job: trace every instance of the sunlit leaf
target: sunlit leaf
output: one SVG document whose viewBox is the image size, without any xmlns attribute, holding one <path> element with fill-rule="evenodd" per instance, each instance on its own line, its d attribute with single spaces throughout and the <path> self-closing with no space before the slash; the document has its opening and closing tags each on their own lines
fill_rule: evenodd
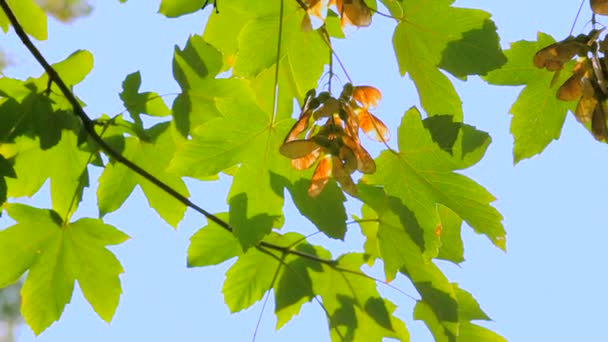
<svg viewBox="0 0 608 342">
<path fill-rule="evenodd" d="M 65 306 L 71 299 L 75 280 L 78 281 L 85 297 L 100 317 L 109 323 L 117 307 L 121 291 L 120 281 L 118 275 L 124 271 L 117 259 L 104 247 L 122 243 L 129 237 L 99 220 L 84 218 L 70 224 L 63 222 L 56 211 L 38 209 L 20 204 L 9 204 L 5 206 L 8 214 L 18 223 L 0 232 L 0 261 L 3 271 L 0 286 L 4 286 L 17 280 L 23 272 L 29 269 L 22 291 L 22 313 L 27 323 L 38 335 L 60 317 Z"/>
<path fill-rule="evenodd" d="M 462 115 L 461 101 L 449 79 L 438 69 L 442 61 L 443 55 L 450 42 L 454 42 L 452 50 L 462 53 L 463 49 L 469 54 L 478 54 L 478 50 L 471 47 L 465 42 L 457 43 L 459 40 L 468 39 L 462 35 L 474 29 L 483 37 L 487 37 L 496 50 L 497 41 L 492 29 L 482 30 L 489 20 L 490 14 L 481 10 L 452 7 L 453 0 L 427 1 L 402 1 L 403 8 L 390 8 L 394 12 L 401 11 L 406 14 L 407 19 L 399 22 L 393 36 L 393 43 L 401 74 L 409 73 L 417 88 L 422 106 L 429 115 L 442 114 L 451 114 L 460 119 Z M 485 70 L 468 70 L 462 65 L 446 66 L 450 71 L 463 76 L 469 72 L 480 73 L 504 61 L 504 56 L 496 53 L 485 57 L 492 57 L 496 60 Z M 400 12 L 392 15 L 401 16 Z M 459 55 L 459 59 L 467 60 Z"/>
<path fill-rule="evenodd" d="M 382 184 L 388 195 L 398 197 L 408 209 L 412 211 L 420 228 L 424 233 L 425 244 L 438 240 L 436 229 L 441 222 L 436 209 L 436 204 L 441 204 L 449 208 L 469 224 L 476 232 L 486 235 L 494 244 L 502 249 L 506 247 L 505 232 L 501 222 L 502 216 L 489 204 L 496 199 L 481 186 L 465 176 L 454 172 L 472 165 L 477 158 L 469 159 L 468 154 L 481 158 L 489 142 L 489 137 L 478 139 L 479 133 L 472 127 L 457 129 L 454 139 L 454 148 L 449 152 L 442 149 L 440 144 L 434 143 L 432 133 L 425 129 L 417 110 L 413 107 L 405 115 L 399 129 L 399 153 L 383 152 L 376 161 L 378 167 L 375 175 L 367 175 L 363 178 L 370 184 Z M 451 127 L 454 123 L 446 122 L 443 126 Z M 439 129 L 434 125 L 433 130 Z"/>
<path fill-rule="evenodd" d="M 47 39 L 47 16 L 37 3 L 35 0 L 6 0 L 9 6 L 19 21 L 24 30 L 33 37 L 41 41 Z M 0 11 L 0 25 L 5 33 L 8 31 L 9 21 L 4 12 L 5 11 Z"/>
<path fill-rule="evenodd" d="M 111 161 L 106 167 L 99 179 L 99 186 L 97 190 L 98 205 L 101 216 L 114 211 L 118 209 L 130 195 L 136 185 L 140 186 L 146 196 L 151 207 L 155 209 L 165 221 L 175 228 L 181 220 L 186 210 L 186 206 L 119 162 Z M 175 150 L 175 143 L 172 132 L 173 128 L 167 122 L 150 128 L 147 132 L 151 140 L 146 141 L 136 137 L 130 137 L 125 140 L 122 154 L 158 178 L 186 197 L 190 194 L 181 178 L 166 171 L 169 162 Z"/>
<path fill-rule="evenodd" d="M 537 51 L 555 42 L 551 37 L 539 32 L 537 42 L 521 41 L 511 44 L 511 49 L 505 51 L 509 61 L 500 69 L 491 72 L 483 78 L 491 84 L 500 85 L 526 85 L 509 111 L 513 116 L 510 130 L 515 139 L 513 151 L 514 163 L 541 153 L 551 141 L 559 138 L 568 109 L 573 110 L 574 103 L 560 101 L 556 96 L 556 88 L 551 87 L 553 73 L 537 68 L 533 63 L 533 57 Z M 563 70 L 556 84 L 562 84 L 569 76 L 567 70 Z"/>
<path fill-rule="evenodd" d="M 210 221 L 209 224 L 201 229 L 190 238 L 190 245 L 188 249 L 187 260 L 188 267 L 199 267 L 219 264 L 236 256 L 242 255 L 242 250 L 237 240 L 232 233 Z M 228 216 L 227 212 L 215 215 L 219 218 L 228 221 Z"/>
</svg>

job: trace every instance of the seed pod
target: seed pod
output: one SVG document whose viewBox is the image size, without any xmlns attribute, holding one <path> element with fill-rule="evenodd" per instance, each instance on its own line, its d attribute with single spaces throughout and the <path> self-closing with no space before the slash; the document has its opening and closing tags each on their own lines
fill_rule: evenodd
<svg viewBox="0 0 608 342">
<path fill-rule="evenodd" d="M 595 14 L 604 15 L 608 15 L 608 0 L 590 0 L 590 5 L 592 10 Z"/>
<path fill-rule="evenodd" d="M 608 128 L 606 124 L 606 116 L 603 102 L 597 105 L 593 114 L 592 123 L 592 132 L 595 138 L 600 141 L 604 141 L 608 136 Z"/>
</svg>

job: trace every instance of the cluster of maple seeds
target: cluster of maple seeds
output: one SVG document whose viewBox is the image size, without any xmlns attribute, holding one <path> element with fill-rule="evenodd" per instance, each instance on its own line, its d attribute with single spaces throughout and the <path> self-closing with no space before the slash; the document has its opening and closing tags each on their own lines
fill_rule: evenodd
<svg viewBox="0 0 608 342">
<path fill-rule="evenodd" d="M 313 27 L 312 18 L 315 18 L 323 24 L 327 18 L 328 10 L 333 8 L 340 18 L 342 27 L 348 26 L 365 27 L 370 25 L 371 23 L 372 14 L 370 8 L 365 4 L 364 0 L 304 0 L 303 2 L 306 6 L 307 13 L 302 22 L 302 29 L 305 31 L 312 31 Z"/>
<path fill-rule="evenodd" d="M 379 119 L 369 112 L 370 108 L 376 107 L 381 97 L 380 91 L 370 86 L 354 86 L 348 82 L 344 87 L 339 98 L 334 98 L 327 92 L 322 92 L 317 97 L 314 88 L 308 92 L 298 120 L 288 133 L 280 149 L 280 153 L 291 159 L 292 166 L 299 170 L 308 169 L 318 162 L 308 189 L 308 194 L 312 197 L 318 196 L 322 191 L 332 175 L 340 185 L 343 190 L 353 196 L 357 196 L 357 189 L 351 177 L 352 173 L 357 170 L 365 174 L 375 173 L 376 167 L 374 160 L 361 144 L 358 133 L 360 128 L 367 135 L 377 141 L 386 142 L 389 137 L 388 129 Z M 324 119 L 322 126 L 315 123 Z"/>
<path fill-rule="evenodd" d="M 572 36 L 543 48 L 536 53 L 533 60 L 535 66 L 555 72 L 551 85 L 559 78 L 559 74 L 566 63 L 576 56 L 578 57 L 571 76 L 559 87 L 556 94 L 557 98 L 563 101 L 572 101 L 579 100 L 574 113 L 578 121 L 584 124 L 591 123 L 591 131 L 597 140 L 604 141 L 608 140 L 608 129 L 606 121 L 608 109 L 608 70 L 607 66 L 608 46 L 608 35 L 603 40 L 598 41 L 603 29 L 599 30 L 593 29 L 587 34 L 582 34 L 575 37 Z M 590 0 L 590 4 L 594 14 L 608 15 L 608 0 Z"/>
</svg>

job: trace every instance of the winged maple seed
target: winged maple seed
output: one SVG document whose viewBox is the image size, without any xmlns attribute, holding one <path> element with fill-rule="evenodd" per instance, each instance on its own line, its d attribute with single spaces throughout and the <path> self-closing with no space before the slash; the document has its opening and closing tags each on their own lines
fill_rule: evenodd
<svg viewBox="0 0 608 342">
<path fill-rule="evenodd" d="M 352 172 L 358 171 L 367 174 L 375 173 L 376 167 L 374 160 L 361 144 L 358 134 L 359 128 L 372 138 L 386 143 L 389 137 L 387 128 L 379 119 L 369 112 L 369 108 L 376 107 L 381 97 L 380 91 L 370 86 L 354 86 L 349 83 L 344 86 L 339 98 L 334 98 L 327 92 L 321 92 L 317 97 L 314 89 L 309 91 L 306 96 L 298 119 L 285 138 L 284 142 L 280 148 L 280 153 L 291 159 L 292 166 L 300 171 L 311 167 L 318 161 L 308 191 L 309 195 L 314 197 L 320 194 L 332 175 L 346 193 L 357 196 L 357 189 L 351 177 Z M 326 120 L 322 125 L 316 125 L 316 122 Z"/>
<path fill-rule="evenodd" d="M 608 93 L 606 53 L 608 42 L 606 37 L 598 43 L 599 35 L 604 29 L 599 30 L 593 29 L 589 34 L 570 37 L 562 41 L 550 45 L 538 51 L 535 55 L 533 61 L 538 68 L 545 68 L 550 71 L 556 71 L 552 84 L 558 77 L 558 73 L 568 61 L 577 55 L 579 56 L 570 77 L 558 88 L 556 95 L 559 100 L 566 101 L 578 101 L 574 114 L 579 122 L 586 124 L 591 123 L 591 131 L 596 140 L 605 141 L 608 137 L 608 128 L 606 122 L 606 117 Z M 594 3 L 592 0 L 592 8 Z"/>
<path fill-rule="evenodd" d="M 319 27 L 324 24 L 328 14 L 328 10 L 331 9 L 340 17 L 342 29 L 347 26 L 363 27 L 371 25 L 372 14 L 370 8 L 365 4 L 364 0 L 304 0 L 303 3 L 307 6 L 305 15 L 302 22 L 302 29 L 305 31 L 312 31 L 316 26 Z M 313 25 L 313 21 L 319 22 L 319 25 Z"/>
</svg>

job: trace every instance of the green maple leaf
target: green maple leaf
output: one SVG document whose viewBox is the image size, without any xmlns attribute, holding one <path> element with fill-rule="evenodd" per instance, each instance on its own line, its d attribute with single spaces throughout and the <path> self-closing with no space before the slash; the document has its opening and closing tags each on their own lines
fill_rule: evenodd
<svg viewBox="0 0 608 342">
<path fill-rule="evenodd" d="M 14 143 L 0 145 L 0 153 L 7 158 L 14 158 L 14 169 L 17 177 L 13 179 L 7 179 L 8 193 L 9 197 L 33 196 L 42 186 L 46 180 L 50 178 L 51 192 L 51 197 L 53 205 L 53 209 L 68 219 L 76 209 L 81 198 L 84 188 L 88 186 L 88 176 L 87 165 L 91 154 L 79 148 L 76 135 L 71 131 L 63 130 L 60 141 L 54 146 L 46 150 L 40 149 L 38 139 L 31 139 L 24 136 L 17 137 Z M 44 165 L 44 167 L 32 167 L 32 165 Z"/>
<path fill-rule="evenodd" d="M 277 60 L 279 58 L 279 115 L 290 115 L 293 98 L 301 99 L 308 90 L 317 87 L 317 82 L 322 73 L 329 51 L 319 32 L 304 32 L 301 28 L 301 22 L 305 13 L 297 3 L 286 1 L 282 19 L 279 4 L 270 2 L 259 3 L 240 0 L 228 2 L 223 6 L 231 15 L 212 15 L 203 37 L 221 51 L 224 56 L 225 67 L 233 66 L 234 75 L 253 78 L 265 73 L 268 81 L 262 89 L 259 84 L 255 87 L 257 92 L 263 94 L 262 100 L 272 108 L 274 91 L 274 77 Z M 279 30 L 279 22 L 282 22 L 281 47 L 280 53 L 277 57 Z M 271 37 L 276 38 L 271 40 L 259 39 L 259 37 Z M 226 32 L 231 32 L 230 39 L 226 39 Z M 265 110 L 267 105 L 261 104 Z"/>
<path fill-rule="evenodd" d="M 210 0 L 162 0 L 160 5 L 159 12 L 164 15 L 170 18 L 173 18 L 192 13 L 200 10 L 203 5 Z"/>
<path fill-rule="evenodd" d="M 222 55 L 217 49 L 208 43 L 200 36 L 195 35 L 189 39 L 184 49 L 180 50 L 176 45 L 174 54 L 173 67 L 174 77 L 179 84 L 182 90 L 173 103 L 173 119 L 179 132 L 184 136 L 188 136 L 192 130 L 207 121 L 222 115 L 218 110 L 215 103 L 216 99 L 239 96 L 247 86 L 242 80 L 232 79 L 219 79 L 215 78 L 222 66 Z"/>
<path fill-rule="evenodd" d="M 47 16 L 37 3 L 35 0 L 8 0 L 7 3 L 19 21 L 25 32 L 40 41 L 47 39 Z M 9 25 L 10 23 L 4 12 L 5 11 L 0 11 L 0 26 L 6 34 L 8 31 Z"/>
<path fill-rule="evenodd" d="M 490 14 L 480 10 L 451 7 L 453 0 L 430 1 L 419 0 L 402 2 L 392 1 L 383 1 L 395 16 L 401 18 L 393 34 L 393 43 L 402 76 L 408 73 L 417 87 L 422 106 L 429 115 L 442 114 L 453 114 L 458 120 L 462 118 L 461 101 L 451 82 L 439 69 L 439 66 L 460 77 L 472 74 L 481 74 L 498 67 L 504 63 L 504 57 L 500 51 L 495 28 L 489 19 Z M 463 55 L 475 57 L 473 62 Z M 476 63 L 481 59 L 484 63 Z M 485 52 L 480 55 L 479 50 Z"/>
<path fill-rule="evenodd" d="M 355 274 L 338 270 L 322 264 L 322 272 L 310 272 L 314 293 L 320 296 L 325 310 L 328 316 L 331 337 L 333 341 L 381 341 L 386 337 L 393 338 L 403 341 L 409 341 L 409 334 L 405 327 L 404 323 L 393 315 L 396 306 L 388 300 L 382 298 L 379 294 L 374 280 Z M 350 253 L 341 256 L 334 265 L 339 268 L 355 271 L 359 271 L 365 260 L 362 254 Z"/>
<path fill-rule="evenodd" d="M 273 227 L 281 227 L 283 219 L 284 188 L 288 189 L 301 212 L 330 237 L 343 238 L 346 230 L 345 222 L 346 216 L 343 204 L 345 198 L 334 182 L 330 183 L 325 191 L 313 201 L 305 192 L 313 169 L 303 172 L 292 169 L 288 159 L 278 153 L 279 147 L 294 122 L 291 118 L 292 98 L 281 98 L 276 116 L 272 115 L 272 93 L 265 91 L 273 88 L 274 76 L 272 69 L 262 70 L 251 82 L 241 78 L 221 79 L 212 78 L 218 73 L 221 66 L 221 58 L 215 49 L 199 37 L 192 37 L 183 52 L 176 52 L 175 64 L 176 78 L 184 90 L 184 102 L 188 103 L 189 121 L 198 123 L 189 125 L 192 138 L 179 149 L 171 162 L 170 171 L 176 174 L 207 180 L 221 172 L 238 165 L 238 169 L 232 173 L 235 177 L 228 197 L 230 207 L 229 220 L 235 235 L 245 249 L 254 245 L 270 232 Z M 194 65 L 207 66 L 202 73 Z"/>
<path fill-rule="evenodd" d="M 366 175 L 363 180 L 369 184 L 383 185 L 389 198 L 388 204 L 394 207 L 401 207 L 402 221 L 407 222 L 416 239 L 427 255 L 435 257 L 439 245 L 437 229 L 442 220 L 437 211 L 437 204 L 446 206 L 465 221 L 478 233 L 486 235 L 496 246 L 505 249 L 505 232 L 501 222 L 502 216 L 489 204 L 496 199 L 477 183 L 465 176 L 454 172 L 472 166 L 481 158 L 490 142 L 489 135 L 476 130 L 470 126 L 451 121 L 451 116 L 442 116 L 429 118 L 423 123 L 417 110 L 413 107 L 404 115 L 399 131 L 399 152 L 385 151 L 377 159 L 377 172 L 373 175 Z"/>
<path fill-rule="evenodd" d="M 121 291 L 119 275 L 124 271 L 115 256 L 104 247 L 119 244 L 127 240 L 128 236 L 113 227 L 95 219 L 84 218 L 72 223 L 63 222 L 58 212 L 39 209 L 19 204 L 4 204 L 8 214 L 18 223 L 0 232 L 0 267 L 3 271 L 0 275 L 0 287 L 4 287 L 18 280 L 25 271 L 29 271 L 22 289 L 22 313 L 26 322 L 34 331 L 38 335 L 60 317 L 66 304 L 70 301 L 76 279 L 85 297 L 99 316 L 109 323 L 117 307 Z"/>
<path fill-rule="evenodd" d="M 141 123 L 140 114 L 148 114 L 146 115 L 161 117 L 169 115 L 172 113 L 158 94 L 154 92 L 146 92 L 140 93 L 139 89 L 141 85 L 141 76 L 139 71 L 127 76 L 123 83 L 123 90 L 120 94 L 120 98 L 121 98 L 125 107 L 129 112 L 135 122 Z"/>
<path fill-rule="evenodd" d="M 40 148 L 47 149 L 58 143 L 61 138 L 62 129 L 69 129 L 80 135 L 81 129 L 80 120 L 73 114 L 71 105 L 52 83 L 50 88 L 51 92 L 47 93 L 48 84 L 48 75 L 44 74 L 37 78 L 24 81 L 8 78 L 0 78 L 0 91 L 3 95 L 0 99 L 0 143 L 13 142 L 15 138 L 23 135 L 40 138 Z M 72 86 L 81 82 L 91 70 L 93 65 L 93 57 L 88 51 L 80 50 L 75 52 L 63 61 L 53 64 L 53 67 L 68 86 Z"/>
<path fill-rule="evenodd" d="M 216 265 L 242 254 L 242 250 L 236 238 L 227 230 L 212 222 L 198 231 L 190 238 L 190 244 L 187 255 L 187 263 L 188 267 L 198 267 Z M 228 213 L 215 214 L 219 218 L 226 221 L 228 220 Z"/>
<path fill-rule="evenodd" d="M 99 186 L 97 190 L 98 205 L 101 216 L 118 209 L 130 195 L 135 187 L 139 185 L 146 196 L 151 207 L 155 209 L 162 218 L 171 226 L 176 227 L 183 217 L 186 210 L 186 206 L 122 164 L 112 161 L 107 165 L 99 179 Z M 176 146 L 170 123 L 161 123 L 145 131 L 150 140 L 146 140 L 133 136 L 125 139 L 122 155 L 129 159 L 185 196 L 189 196 L 188 190 L 180 177 L 165 170 L 174 153 Z"/>
<path fill-rule="evenodd" d="M 503 342 L 507 340 L 492 331 L 478 325 L 471 323 L 472 320 L 484 320 L 489 321 L 490 319 L 480 308 L 477 302 L 470 293 L 458 288 L 456 284 L 453 284 L 458 304 L 458 315 L 459 321 L 457 330 L 452 329 L 453 326 L 446 326 L 439 321 L 427 304 L 422 301 L 418 301 L 414 310 L 414 318 L 423 321 L 429 329 L 437 342 L 473 342 L 477 341 L 498 342 Z"/>
<path fill-rule="evenodd" d="M 493 71 L 483 78 L 489 83 L 497 85 L 526 85 L 509 111 L 513 116 L 510 130 L 514 138 L 513 158 L 515 163 L 541 153 L 550 142 L 559 139 L 568 109 L 573 110 L 574 103 L 562 101 L 556 98 L 557 87 L 551 87 L 553 73 L 543 69 L 539 69 L 534 66 L 532 59 L 536 52 L 554 42 L 553 38 L 543 33 L 539 33 L 537 42 L 525 41 L 519 41 L 511 44 L 511 49 L 505 51 L 509 61 L 501 69 Z M 555 84 L 561 85 L 569 76 L 572 67 L 571 63 L 564 68 Z"/>
<path fill-rule="evenodd" d="M 222 290 L 225 301 L 232 313 L 248 308 L 263 297 L 263 295 L 275 285 L 277 277 L 282 266 L 281 258 L 281 254 L 274 250 L 269 250 L 257 248 L 252 248 L 238 258 L 236 262 L 226 273 L 226 278 Z M 301 235 L 293 233 L 282 235 L 271 233 L 265 241 L 280 246 L 288 246 L 301 238 Z"/>
</svg>

